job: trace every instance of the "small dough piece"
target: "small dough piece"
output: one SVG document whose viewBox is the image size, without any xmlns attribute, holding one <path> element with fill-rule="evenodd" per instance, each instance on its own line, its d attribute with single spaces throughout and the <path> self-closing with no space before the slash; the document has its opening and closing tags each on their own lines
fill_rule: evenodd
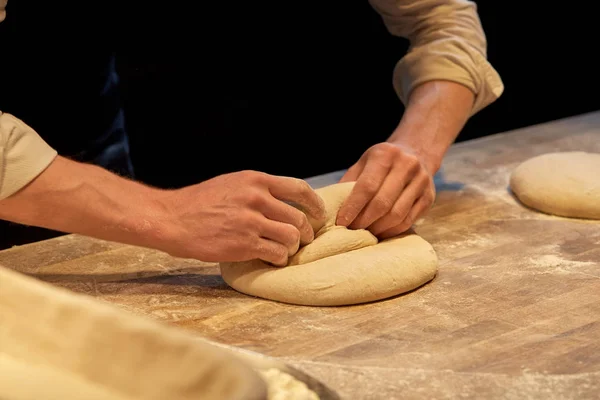
<svg viewBox="0 0 600 400">
<path fill-rule="evenodd" d="M 270 368 L 270 369 L 258 371 L 261 375 L 267 385 L 268 391 L 268 396 L 267 400 L 319 400 L 319 396 L 313 391 L 303 382 L 288 374 L 275 368 Z"/>
<path fill-rule="evenodd" d="M 600 219 L 600 154 L 583 152 L 562 152 L 560 153 L 550 153 L 534 157 L 520 164 L 513 172 L 510 179 L 510 187 L 514 194 L 524 205 L 545 213 L 559 216 L 590 219 Z"/>
<path fill-rule="evenodd" d="M 366 230 L 350 230 L 344 227 L 338 226 L 334 226 L 318 234 L 313 242 L 303 247 L 294 255 L 288 261 L 288 266 L 306 264 L 327 257 L 374 245 L 378 243 L 378 239 L 373 234 Z"/>
<path fill-rule="evenodd" d="M 226 283 L 236 290 L 249 295 L 291 304 L 321 306 L 337 306 L 363 303 L 387 298 L 413 290 L 434 278 L 437 271 L 438 261 L 434 248 L 419 236 L 411 232 L 380 242 L 367 230 L 352 230 L 335 225 L 338 210 L 354 186 L 354 182 L 333 185 L 316 190 L 326 204 L 327 222 L 316 234 L 313 242 L 301 248 L 289 261 L 287 267 L 273 267 L 260 260 L 232 263 L 220 263 L 221 273 Z"/>
</svg>

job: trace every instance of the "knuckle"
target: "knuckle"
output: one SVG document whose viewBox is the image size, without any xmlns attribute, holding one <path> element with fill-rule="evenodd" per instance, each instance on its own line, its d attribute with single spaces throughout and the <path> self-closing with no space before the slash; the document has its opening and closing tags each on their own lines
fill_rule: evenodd
<svg viewBox="0 0 600 400">
<path fill-rule="evenodd" d="M 390 210 L 390 215 L 395 219 L 402 219 L 407 215 L 407 211 L 404 206 L 396 205 Z"/>
<path fill-rule="evenodd" d="M 251 180 L 254 175 L 255 177 L 255 171 L 251 170 L 243 170 L 238 172 L 238 176 L 245 180 Z"/>
<path fill-rule="evenodd" d="M 363 178 L 361 186 L 363 191 L 371 195 L 376 193 L 379 188 L 379 183 L 377 179 L 368 177 L 369 178 Z"/>
<path fill-rule="evenodd" d="M 403 161 L 406 168 L 413 172 L 420 172 L 421 166 L 420 161 L 413 155 L 406 155 L 404 160 Z"/>
<path fill-rule="evenodd" d="M 359 211 L 357 207 L 353 205 L 347 205 L 346 207 L 337 214 L 337 220 L 342 224 L 347 225 L 345 224 L 350 224 L 354 218 L 358 215 Z"/>
<path fill-rule="evenodd" d="M 302 192 L 312 192 L 313 189 L 312 188 L 305 180 L 296 178 L 291 178 L 294 179 L 295 183 Z"/>
<path fill-rule="evenodd" d="M 259 191 L 249 191 L 245 193 L 245 203 L 250 206 L 254 208 L 262 206 L 265 202 L 265 198 L 264 194 Z"/>
<path fill-rule="evenodd" d="M 300 231 L 296 228 L 292 226 L 287 227 L 286 238 L 286 244 L 290 245 L 294 245 L 299 242 L 301 236 Z"/>
<path fill-rule="evenodd" d="M 423 208 L 429 208 L 434 203 L 435 197 L 435 193 L 431 191 L 429 191 L 426 196 L 423 197 L 421 201 L 423 204 L 422 203 Z"/>
<path fill-rule="evenodd" d="M 304 213 L 300 212 L 298 213 L 294 213 L 293 218 L 292 216 L 293 224 L 297 229 L 301 230 L 305 230 L 312 229 L 308 220 L 308 219 Z"/>
<path fill-rule="evenodd" d="M 243 180 L 252 183 L 260 183 L 264 180 L 265 176 L 265 174 L 261 172 L 253 170 L 244 170 L 239 172 L 240 175 Z"/>
<path fill-rule="evenodd" d="M 419 167 L 419 170 L 417 174 L 419 180 L 420 179 L 424 185 L 429 186 L 434 186 L 433 183 L 433 179 L 429 173 L 423 168 Z"/>
<path fill-rule="evenodd" d="M 417 161 L 416 167 L 418 168 L 415 172 L 415 179 L 417 179 L 421 181 L 422 182 L 428 182 L 429 180 L 429 176 L 427 172 L 424 168 L 421 168 L 421 165 L 419 161 Z"/>
<path fill-rule="evenodd" d="M 278 246 L 274 248 L 273 253 L 273 257 L 277 265 L 281 265 L 282 266 L 287 264 L 289 255 L 289 251 L 287 247 L 282 246 Z"/>
<path fill-rule="evenodd" d="M 428 192 L 429 200 L 433 203 L 436 197 L 436 190 L 435 185 L 430 185 L 430 189 Z"/>
<path fill-rule="evenodd" d="M 266 249 L 265 249 L 259 236 L 248 237 L 247 245 L 247 249 L 242 247 L 238 250 L 242 253 L 246 254 L 246 258 L 250 259 L 255 258 L 259 258 L 264 253 Z"/>
<path fill-rule="evenodd" d="M 386 212 L 392 208 L 394 204 L 393 201 L 386 197 L 380 196 L 382 197 L 378 196 L 372 199 L 372 206 L 376 211 L 381 212 Z"/>
<path fill-rule="evenodd" d="M 398 147 L 390 143 L 384 142 L 383 143 L 379 143 L 375 145 L 371 148 L 371 152 L 382 155 L 385 154 L 393 154 L 396 149 L 397 151 Z"/>
<path fill-rule="evenodd" d="M 389 156 L 389 152 L 384 148 L 378 147 L 372 150 L 371 153 L 373 156 L 379 159 L 384 159 L 388 157 Z"/>
<path fill-rule="evenodd" d="M 234 218 L 236 225 L 230 228 L 233 229 L 242 227 L 244 232 L 247 232 L 249 236 L 251 232 L 256 231 L 260 221 L 259 220 L 256 214 L 251 211 L 247 209 L 243 209 L 245 210 L 240 210 Z"/>
</svg>

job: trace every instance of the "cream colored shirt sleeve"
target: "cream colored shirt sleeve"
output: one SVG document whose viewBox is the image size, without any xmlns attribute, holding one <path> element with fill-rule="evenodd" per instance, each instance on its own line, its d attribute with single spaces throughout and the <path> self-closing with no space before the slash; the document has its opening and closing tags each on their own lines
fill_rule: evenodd
<svg viewBox="0 0 600 400">
<path fill-rule="evenodd" d="M 46 143 L 33 129 L 17 118 L 9 114 L 0 112 L 0 200 L 10 196 L 35 179 L 57 156 L 57 152 Z M 6 18 L 5 6 L 8 0 L 0 0 L 0 23 Z"/>
<path fill-rule="evenodd" d="M 393 35 L 406 38 L 411 42 L 408 52 L 399 62 L 394 71 L 394 88 L 405 105 L 411 91 L 417 86 L 428 81 L 443 80 L 459 83 L 470 89 L 476 96 L 471 116 L 493 102 L 502 94 L 504 88 L 501 78 L 487 60 L 487 41 L 477 11 L 475 2 L 464 0 L 370 0 L 371 5 L 381 15 L 388 30 Z"/>
<path fill-rule="evenodd" d="M 46 143 L 33 129 L 17 118 L 9 114 L 0 112 L 0 200 L 10 196 L 25 186 L 38 176 L 57 157 L 57 152 Z"/>
</svg>

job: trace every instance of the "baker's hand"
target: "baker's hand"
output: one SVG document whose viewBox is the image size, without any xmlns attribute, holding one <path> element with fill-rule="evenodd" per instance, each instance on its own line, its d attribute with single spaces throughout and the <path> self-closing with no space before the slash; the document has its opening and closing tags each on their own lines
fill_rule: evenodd
<svg viewBox="0 0 600 400">
<path fill-rule="evenodd" d="M 170 192 L 161 202 L 169 209 L 170 221 L 166 221 L 167 239 L 171 244 L 169 253 L 175 256 L 197 259 L 210 262 L 232 262 L 259 259 L 279 266 L 286 265 L 289 256 L 295 253 L 300 245 L 310 243 L 314 238 L 314 232 L 306 216 L 299 208 L 318 221 L 324 221 L 325 213 L 323 201 L 305 181 L 293 178 L 276 176 L 254 171 L 243 171 L 219 176 L 198 184 Z M 296 207 L 285 202 L 294 203 Z"/>
<path fill-rule="evenodd" d="M 417 219 L 429 210 L 435 198 L 435 188 L 432 176 L 421 159 L 409 149 L 393 143 L 385 142 L 370 147 L 362 156 L 346 173 L 342 178 L 340 182 L 357 181 L 352 192 L 340 209 L 336 224 L 346 226 L 352 229 L 368 229 L 376 236 L 383 239 L 395 236 L 409 229 Z"/>
</svg>

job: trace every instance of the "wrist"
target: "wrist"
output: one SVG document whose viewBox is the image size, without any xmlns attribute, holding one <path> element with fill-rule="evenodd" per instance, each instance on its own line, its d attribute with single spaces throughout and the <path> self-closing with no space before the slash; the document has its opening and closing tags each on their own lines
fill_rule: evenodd
<svg viewBox="0 0 600 400">
<path fill-rule="evenodd" d="M 441 166 L 444 154 L 444 151 L 436 151 L 432 149 L 426 149 L 410 140 L 405 140 L 401 137 L 394 140 L 388 140 L 388 142 L 397 146 L 408 153 L 412 154 L 418 158 L 432 176 L 438 171 Z"/>
<path fill-rule="evenodd" d="M 470 114 L 474 100 L 474 94 L 466 87 L 453 82 L 443 81 L 430 81 L 416 87 L 411 93 L 406 108 L 398 126 L 389 138 L 388 141 L 406 149 L 416 155 L 425 165 L 433 176 L 439 169 L 444 156 L 448 149 L 464 126 Z"/>
<path fill-rule="evenodd" d="M 171 253 L 172 251 L 186 234 L 182 229 L 184 225 L 180 224 L 175 212 L 174 211 L 178 203 L 176 197 L 179 190 L 168 190 L 144 187 L 145 193 L 139 203 L 141 207 L 136 207 L 135 211 L 125 213 L 119 223 L 119 230 L 128 237 L 124 242 Z"/>
<path fill-rule="evenodd" d="M 174 235 L 172 226 L 170 224 L 169 209 L 163 200 L 167 195 L 168 191 L 139 185 L 138 183 L 130 182 L 138 187 L 132 188 L 135 193 L 123 200 L 119 211 L 115 219 L 109 222 L 110 237 L 107 239 L 118 241 L 129 244 L 162 250 L 169 243 Z"/>
</svg>

